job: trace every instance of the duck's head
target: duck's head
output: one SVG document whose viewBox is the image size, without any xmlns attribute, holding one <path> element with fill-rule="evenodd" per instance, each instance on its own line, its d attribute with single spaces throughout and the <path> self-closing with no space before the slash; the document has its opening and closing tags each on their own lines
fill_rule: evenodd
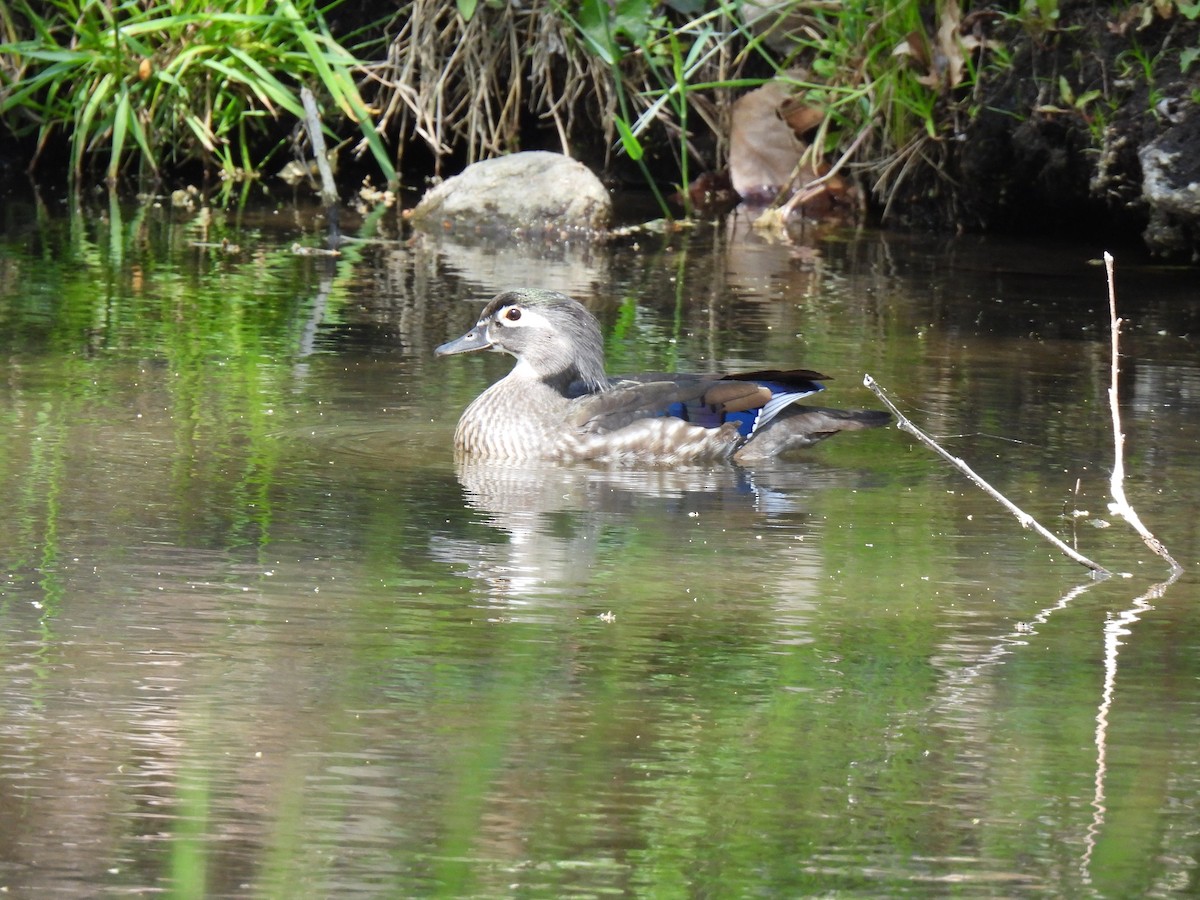
<svg viewBox="0 0 1200 900">
<path fill-rule="evenodd" d="M 520 289 L 503 292 L 492 299 L 483 310 L 475 326 L 465 334 L 436 348 L 435 353 L 438 357 L 486 350 L 507 353 L 517 358 L 519 366 L 529 367 L 526 373 L 546 381 L 565 384 L 581 380 L 593 391 L 606 387 L 601 330 L 595 318 L 583 305 L 562 293 L 536 289 Z"/>
</svg>

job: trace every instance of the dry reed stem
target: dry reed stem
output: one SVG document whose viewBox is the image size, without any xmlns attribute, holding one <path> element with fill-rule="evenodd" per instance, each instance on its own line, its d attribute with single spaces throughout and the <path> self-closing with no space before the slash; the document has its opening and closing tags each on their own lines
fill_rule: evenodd
<svg viewBox="0 0 1200 900">
<path fill-rule="evenodd" d="M 864 126 L 850 145 L 837 161 L 826 173 L 802 186 L 791 199 L 780 208 L 781 215 L 786 220 L 797 206 L 802 205 L 817 196 L 825 189 L 825 185 L 836 176 L 858 150 L 871 131 L 870 126 Z"/>
<path fill-rule="evenodd" d="M 1024 528 L 1031 528 L 1055 546 L 1061 552 L 1076 562 L 1090 569 L 1097 577 L 1111 577 L 1111 571 L 1076 551 L 1043 526 L 1032 516 L 1022 510 L 975 472 L 961 459 L 952 455 L 938 444 L 935 440 L 912 423 L 896 406 L 868 373 L 864 378 L 864 385 L 874 393 L 897 418 L 897 427 L 909 433 L 940 455 L 1013 514 Z"/>
<path fill-rule="evenodd" d="M 463 19 L 454 5 L 428 0 L 413 0 L 397 18 L 399 29 L 390 42 L 386 59 L 366 71 L 380 95 L 382 109 L 379 127 L 423 140 L 438 160 L 458 149 L 465 150 L 468 162 L 520 149 L 521 118 L 527 109 L 552 123 L 566 152 L 579 113 L 588 113 L 602 124 L 607 146 L 613 143 L 615 96 L 608 67 L 579 48 L 570 25 L 549 6 L 479 6 L 470 20 Z"/>
<path fill-rule="evenodd" d="M 1118 382 L 1119 372 L 1121 319 L 1117 316 L 1113 257 L 1106 251 L 1104 257 L 1108 284 L 1110 319 L 1110 378 L 1109 397 L 1114 443 L 1114 463 L 1110 481 L 1110 490 L 1113 500 L 1109 505 L 1110 513 L 1121 516 L 1141 537 L 1146 546 L 1170 565 L 1173 574 L 1166 585 L 1172 583 L 1184 570 L 1182 566 L 1144 524 L 1127 499 L 1124 489 L 1124 435 L 1120 419 Z M 1092 570 L 1095 574 L 1106 577 L 1112 574 L 1109 570 L 1074 550 L 1042 526 L 979 476 L 962 460 L 953 456 L 905 417 L 868 373 L 863 382 L 897 417 L 897 427 L 913 435 L 956 467 L 978 486 L 1012 512 L 1024 527 L 1034 529 L 1067 556 Z"/>
<path fill-rule="evenodd" d="M 1117 314 L 1114 273 L 1114 261 L 1112 255 L 1106 251 L 1104 255 L 1109 297 L 1111 348 L 1111 379 L 1108 393 L 1111 413 L 1114 447 L 1114 463 L 1110 481 L 1110 492 L 1114 500 L 1109 505 L 1109 511 L 1115 515 L 1119 515 L 1139 534 L 1146 546 L 1168 563 L 1174 573 L 1182 572 L 1183 568 L 1144 524 L 1127 499 L 1124 489 L 1124 435 L 1120 418 L 1118 385 L 1120 328 L 1122 321 Z"/>
<path fill-rule="evenodd" d="M 570 21 L 552 4 L 479 4 L 469 21 L 462 18 L 455 5 L 433 0 L 411 0 L 397 15 L 385 59 L 362 70 L 365 80 L 375 86 L 379 130 L 402 135 L 402 140 L 413 136 L 429 146 L 439 175 L 441 158 L 463 150 L 468 162 L 520 149 L 523 118 L 531 114 L 545 121 L 556 133 L 563 152 L 569 155 L 589 141 L 589 157 L 604 154 L 606 163 L 618 144 L 615 124 L 619 96 L 613 68 L 585 47 Z M 699 159 L 701 153 L 676 117 L 677 110 L 663 100 L 663 63 L 656 72 L 637 47 L 626 51 L 618 64 L 632 122 L 644 118 Z M 695 36 L 714 43 L 707 48 L 701 65 L 689 73 L 689 83 L 718 84 L 735 77 L 744 60 L 736 59 L 735 30 L 725 15 L 703 21 L 717 27 L 699 29 Z M 729 113 L 734 89 L 716 88 L 685 97 L 690 109 L 718 141 L 714 159 L 695 167 L 717 169 L 724 165 Z"/>
</svg>

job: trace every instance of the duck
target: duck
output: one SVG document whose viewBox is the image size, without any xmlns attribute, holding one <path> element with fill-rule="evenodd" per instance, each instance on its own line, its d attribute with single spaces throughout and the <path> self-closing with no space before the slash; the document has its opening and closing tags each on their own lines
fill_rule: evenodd
<svg viewBox="0 0 1200 900">
<path fill-rule="evenodd" d="M 484 351 L 507 353 L 517 360 L 509 374 L 484 390 L 462 413 L 453 436 L 456 459 L 474 461 L 582 461 L 663 465 L 702 464 L 723 461 L 744 464 L 766 461 L 793 450 L 809 447 L 839 432 L 873 428 L 886 424 L 891 416 L 883 411 L 834 409 L 798 404 L 799 400 L 824 390 L 828 377 L 808 369 L 780 369 L 731 374 L 677 374 L 653 373 L 613 377 L 606 374 L 602 333 L 596 317 L 579 301 L 552 289 L 525 288 L 503 291 L 487 302 L 474 326 L 466 333 L 435 348 L 437 358 Z"/>
</svg>

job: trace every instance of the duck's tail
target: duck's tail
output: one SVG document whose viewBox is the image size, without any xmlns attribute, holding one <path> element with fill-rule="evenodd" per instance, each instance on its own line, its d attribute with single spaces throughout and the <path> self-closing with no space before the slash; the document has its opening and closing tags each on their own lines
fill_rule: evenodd
<svg viewBox="0 0 1200 900">
<path fill-rule="evenodd" d="M 883 426 L 891 421 L 890 413 L 874 410 L 857 410 L 835 409 L 793 404 L 759 429 L 734 455 L 734 461 L 741 463 L 765 460 L 792 450 L 809 447 L 841 431 L 861 430 Z"/>
</svg>

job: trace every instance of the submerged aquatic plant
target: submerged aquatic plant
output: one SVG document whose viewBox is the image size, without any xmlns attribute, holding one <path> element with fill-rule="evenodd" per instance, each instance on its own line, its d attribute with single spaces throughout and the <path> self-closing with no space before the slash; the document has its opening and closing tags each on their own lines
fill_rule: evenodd
<svg viewBox="0 0 1200 900">
<path fill-rule="evenodd" d="M 40 3 L 16 0 L 0 21 L 5 40 L 0 49 L 0 115 L 16 134 L 37 134 L 34 165 L 55 132 L 68 134 L 72 175 L 80 178 L 91 156 L 107 154 L 106 176 L 112 182 L 135 158 L 143 174 L 156 174 L 163 164 L 194 159 L 218 168 L 226 178 L 253 176 L 272 152 L 255 154 L 265 136 L 286 135 L 286 119 L 303 119 L 299 88 L 310 83 L 357 128 L 389 182 L 395 178 L 393 166 L 352 76 L 359 61 L 331 35 L 318 5 L 312 0 L 293 0 L 210 3 L 200 0 L 166 3 L 138 0 L 115 3 L 63 0 Z M 285 142 L 276 137 L 275 150 Z"/>
</svg>

